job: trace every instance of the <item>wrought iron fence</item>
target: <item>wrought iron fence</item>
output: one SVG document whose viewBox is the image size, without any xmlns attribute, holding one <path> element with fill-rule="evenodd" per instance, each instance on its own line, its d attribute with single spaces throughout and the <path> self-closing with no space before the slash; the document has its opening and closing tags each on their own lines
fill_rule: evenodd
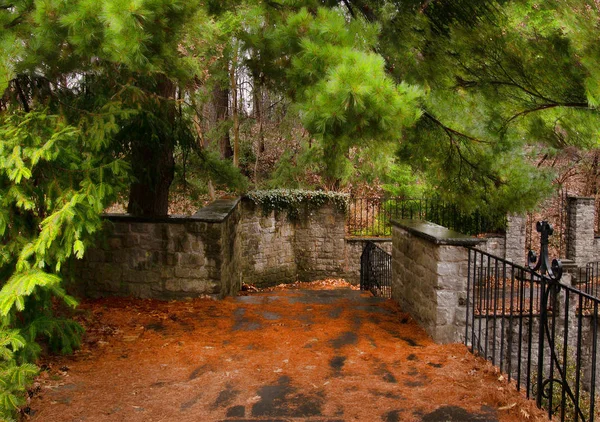
<svg viewBox="0 0 600 422">
<path fill-rule="evenodd" d="M 353 197 L 350 201 L 346 227 L 348 235 L 368 237 L 391 237 L 391 219 L 420 219 L 429 221 L 463 233 L 473 235 L 477 234 L 503 231 L 506 226 L 506 219 L 505 215 L 491 216 L 485 216 L 477 212 L 467 213 L 462 211 L 455 205 L 449 204 L 437 199 L 418 199 L 366 197 Z"/>
<path fill-rule="evenodd" d="M 559 261 L 548 262 L 548 237 L 552 230 L 550 225 L 545 222 L 537 224 L 542 237 L 540 259 L 532 252 L 529 257 L 530 267 L 525 268 L 476 249 L 469 249 L 467 301 L 467 318 L 465 341 L 472 351 L 485 357 L 516 383 L 519 390 L 525 389 L 528 398 L 534 398 L 539 406 L 547 409 L 549 417 L 560 417 L 560 420 L 592 421 L 598 418 L 596 390 L 598 382 L 598 330 L 600 299 L 587 293 L 561 283 L 562 268 Z"/>
<path fill-rule="evenodd" d="M 373 241 L 368 241 L 363 250 L 361 257 L 360 280 L 360 289 L 370 291 L 376 296 L 391 298 L 391 288 L 392 272 L 391 263 L 392 259 L 391 255 L 379 247 Z"/>
<path fill-rule="evenodd" d="M 526 239 L 525 243 L 527 250 L 531 250 L 536 241 L 535 227 L 538 221 L 547 221 L 551 223 L 553 227 L 554 233 L 550 241 L 549 250 L 552 255 L 562 258 L 566 258 L 568 223 L 568 197 L 569 195 L 568 190 L 559 185 L 554 195 L 546 200 L 543 205 L 534 212 L 527 213 L 526 232 Z"/>
<path fill-rule="evenodd" d="M 594 297 L 600 297 L 600 261 L 587 263 L 585 267 L 579 268 L 574 278 L 574 285 L 580 290 Z M 588 310 L 593 307 L 593 303 L 585 300 L 582 308 Z"/>
</svg>

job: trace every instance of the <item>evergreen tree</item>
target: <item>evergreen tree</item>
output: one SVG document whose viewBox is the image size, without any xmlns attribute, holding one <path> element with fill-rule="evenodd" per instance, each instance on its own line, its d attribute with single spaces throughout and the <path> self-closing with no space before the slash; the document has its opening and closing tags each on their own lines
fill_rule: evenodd
<svg viewBox="0 0 600 422">
<path fill-rule="evenodd" d="M 323 164 L 323 174 L 329 187 L 335 189 L 351 174 L 353 168 L 349 152 L 354 147 L 380 149 L 390 144 L 398 144 L 403 129 L 415 123 L 420 115 L 419 100 L 421 93 L 419 88 L 403 83 L 396 84 L 386 72 L 384 60 L 373 51 L 377 42 L 378 28 L 363 19 L 349 21 L 342 9 L 321 7 L 317 2 L 290 2 L 276 4 L 265 3 L 257 14 L 266 18 L 252 22 L 244 38 L 246 48 L 261 53 L 248 63 L 253 74 L 263 74 L 269 80 L 271 88 L 285 93 L 292 99 L 304 125 L 316 142 L 307 153 L 318 157 Z"/>
<path fill-rule="evenodd" d="M 587 148 L 597 145 L 598 114 L 596 106 L 598 55 L 594 41 L 599 9 L 595 2 L 583 0 L 534 2 L 530 1 L 414 1 L 410 2 L 349 0 L 346 4 L 353 12 L 381 25 L 378 51 L 386 58 L 386 69 L 397 79 L 425 87 L 423 118 L 407 132 L 399 151 L 399 158 L 425 174 L 433 186 L 447 198 L 472 208 L 486 204 L 489 209 L 518 211 L 533 207 L 549 191 L 552 175 L 535 167 L 535 156 L 572 146 Z"/>
<path fill-rule="evenodd" d="M 119 0 L 101 2 L 24 0 L 0 4 L 0 197 L 0 413 L 0 419 L 9 420 L 23 400 L 23 393 L 35 370 L 29 363 L 39 354 L 41 340 L 60 352 L 68 352 L 78 345 L 82 328 L 68 319 L 53 315 L 53 297 L 75 307 L 76 301 L 65 292 L 64 284 L 69 277 L 68 264 L 72 258 L 81 258 L 101 227 L 101 213 L 131 181 L 130 209 L 138 213 L 165 214 L 168 190 L 173 171 L 173 148 L 178 143 L 193 143 L 188 114 L 183 110 L 180 93 L 202 73 L 203 45 L 195 43 L 199 31 L 212 25 L 199 3 L 173 0 L 153 0 L 138 2 Z"/>
</svg>

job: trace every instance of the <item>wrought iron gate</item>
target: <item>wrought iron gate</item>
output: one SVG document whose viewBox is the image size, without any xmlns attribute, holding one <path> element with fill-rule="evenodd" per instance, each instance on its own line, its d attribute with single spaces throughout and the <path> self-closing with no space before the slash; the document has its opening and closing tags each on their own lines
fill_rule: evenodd
<svg viewBox="0 0 600 422">
<path fill-rule="evenodd" d="M 596 391 L 598 364 L 598 331 L 600 299 L 561 283 L 562 267 L 559 261 L 555 260 L 550 264 L 548 256 L 548 238 L 552 233 L 552 226 L 545 221 L 537 223 L 537 230 L 541 235 L 541 250 L 539 259 L 533 251 L 529 255 L 529 267 L 525 268 L 475 249 L 469 249 L 467 304 L 467 322 L 465 334 L 465 341 L 472 351 L 485 357 L 500 368 L 510 378 L 516 381 L 518 389 L 525 388 L 527 396 L 535 399 L 538 405 L 547 409 L 549 417 L 560 417 L 560 420 L 594 421 L 596 414 Z"/>
<path fill-rule="evenodd" d="M 361 256 L 360 285 L 361 290 L 366 290 L 371 291 L 374 295 L 389 298 L 391 297 L 391 281 L 392 277 L 391 266 L 391 255 L 379 247 L 373 241 L 368 241 L 364 248 Z"/>
</svg>

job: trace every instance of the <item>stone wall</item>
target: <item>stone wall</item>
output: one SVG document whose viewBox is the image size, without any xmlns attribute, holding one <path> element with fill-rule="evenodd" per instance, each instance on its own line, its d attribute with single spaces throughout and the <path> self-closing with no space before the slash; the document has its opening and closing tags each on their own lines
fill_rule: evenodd
<svg viewBox="0 0 600 422">
<path fill-rule="evenodd" d="M 348 274 L 347 247 L 345 240 L 345 214 L 332 205 L 327 204 L 315 211 L 302 210 L 298 218 L 290 219 L 286 212 L 271 211 L 267 214 L 250 200 L 244 199 L 242 203 L 242 217 L 240 228 L 243 262 L 242 280 L 246 283 L 262 287 L 282 283 L 298 281 L 310 281 L 323 278 L 344 277 Z"/>
<path fill-rule="evenodd" d="M 493 235 L 487 235 L 481 238 L 483 242 L 476 246 L 479 249 L 483 251 L 498 257 L 503 258 L 506 256 L 506 237 L 501 235 L 491 234 Z"/>
<path fill-rule="evenodd" d="M 345 213 L 340 211 L 333 205 L 325 205 L 317 210 L 311 212 L 305 211 L 303 216 L 295 224 L 296 233 L 294 246 L 298 273 L 298 280 L 307 281 L 335 277 L 344 277 L 346 273 L 345 264 Z"/>
<path fill-rule="evenodd" d="M 243 216 L 239 228 L 243 258 L 242 265 L 242 281 L 248 284 L 264 286 L 296 281 L 297 275 L 297 268 L 294 245 L 295 241 L 295 227 L 284 212 L 277 212 L 273 211 L 265 215 L 260 207 L 249 200 L 243 200 L 241 208 Z"/>
<path fill-rule="evenodd" d="M 595 239 L 594 234 L 595 204 L 594 198 L 569 197 L 567 201 L 568 212 L 567 231 L 567 258 L 573 260 L 577 266 L 582 266 L 591 261 L 596 260 L 596 248 L 594 244 Z"/>
<path fill-rule="evenodd" d="M 509 214 L 507 217 L 507 225 L 505 239 L 505 251 L 504 258 L 508 261 L 520 265 L 526 265 L 526 256 L 525 252 L 526 246 L 526 227 L 527 219 L 525 215 L 513 214 Z"/>
<path fill-rule="evenodd" d="M 78 276 L 86 281 L 88 294 L 95 296 L 113 294 L 146 297 L 176 298 L 205 294 L 220 296 L 235 294 L 243 282 L 263 287 L 283 283 L 333 277 L 344 278 L 352 284 L 358 284 L 360 279 L 360 256 L 367 241 L 372 240 L 388 252 L 392 251 L 391 238 L 354 238 L 345 236 L 345 214 L 332 205 L 324 205 L 319 210 L 299 212 L 301 217 L 291 220 L 285 212 L 271 212 L 267 214 L 250 199 L 215 201 L 191 217 L 172 217 L 160 219 L 138 219 L 125 215 L 106 216 L 108 224 L 103 244 L 88 251 L 85 260 L 77 264 Z M 511 226 L 510 221 L 507 236 L 517 239 L 523 230 L 522 240 L 512 241 L 506 247 L 504 237 L 490 236 L 478 247 L 498 257 L 509 256 L 512 243 L 524 242 L 524 224 Z"/>
<path fill-rule="evenodd" d="M 353 283 L 359 283 L 360 255 L 365 241 L 345 241 L 345 214 L 332 205 L 324 205 L 318 210 L 301 212 L 299 219 L 290 219 L 286 212 L 271 212 L 266 214 L 249 199 L 216 201 L 190 217 L 172 217 L 156 219 L 138 218 L 127 215 L 107 215 L 103 240 L 95 247 L 87 251 L 84 260 L 76 262 L 76 275 L 84 281 L 86 294 L 93 297 L 115 295 L 145 298 L 174 299 L 205 295 L 220 297 L 237 294 L 243 282 L 261 287 L 284 283 L 334 277 L 346 278 Z"/>
<path fill-rule="evenodd" d="M 468 259 L 467 249 L 463 246 L 475 246 L 483 241 L 444 228 L 435 224 L 417 220 L 401 220 L 393 222 L 392 278 L 392 298 L 421 325 L 436 342 L 441 343 L 459 342 L 463 340 L 466 317 L 466 302 Z"/>
<path fill-rule="evenodd" d="M 177 299 L 202 295 L 226 296 L 240 290 L 240 265 L 241 253 L 237 229 L 240 213 L 237 200 L 221 200 L 212 204 L 191 217 L 173 217 L 157 219 L 146 219 L 123 215 L 107 215 L 103 238 L 97 247 L 88 249 L 84 259 L 75 262 L 75 275 L 84 282 L 86 294 L 91 297 L 108 296 L 130 296 L 142 298 Z"/>
</svg>

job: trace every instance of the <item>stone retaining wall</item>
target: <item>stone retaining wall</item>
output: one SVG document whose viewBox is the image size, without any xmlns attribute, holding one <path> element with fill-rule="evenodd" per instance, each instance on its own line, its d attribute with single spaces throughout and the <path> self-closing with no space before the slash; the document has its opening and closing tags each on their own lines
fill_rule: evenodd
<svg viewBox="0 0 600 422">
<path fill-rule="evenodd" d="M 264 287 L 282 283 L 298 281 L 310 281 L 323 278 L 342 277 L 350 276 L 350 282 L 358 282 L 358 276 L 354 276 L 360 269 L 352 266 L 360 262 L 348 261 L 348 245 L 345 239 L 345 214 L 329 203 L 316 210 L 302 210 L 298 218 L 290 219 L 286 212 L 271 211 L 267 214 L 250 200 L 242 200 L 242 216 L 240 227 L 240 234 L 242 241 L 243 271 L 242 279 L 246 283 Z"/>
<path fill-rule="evenodd" d="M 83 260 L 75 262 L 76 276 L 83 281 L 85 293 L 93 297 L 116 295 L 144 298 L 175 299 L 204 295 L 219 297 L 236 294 L 244 283 L 265 287 L 282 283 L 339 277 L 355 284 L 359 283 L 360 257 L 365 241 L 345 240 L 345 214 L 332 205 L 325 205 L 314 211 L 301 212 L 299 219 L 290 219 L 286 212 L 271 212 L 266 214 L 249 199 L 217 200 L 191 217 L 172 217 L 156 219 L 138 218 L 127 215 L 107 215 L 104 235 L 97 247 L 89 248 Z M 391 251 L 391 242 L 388 238 L 388 247 Z"/>
<path fill-rule="evenodd" d="M 582 266 L 591 261 L 597 259 L 596 250 L 594 243 L 595 239 L 594 232 L 595 206 L 595 198 L 569 197 L 567 201 L 568 212 L 567 231 L 567 258 L 573 260 L 577 266 Z"/>
<path fill-rule="evenodd" d="M 84 259 L 75 262 L 75 275 L 84 282 L 86 295 L 93 297 L 117 295 L 144 298 L 177 299 L 202 295 L 212 295 L 221 297 L 238 292 L 241 286 L 240 268 L 241 250 L 236 228 L 241 215 L 237 200 L 217 201 L 191 217 L 173 217 L 158 219 L 137 218 L 126 215 L 107 215 L 104 237 L 97 247 L 88 249 Z"/>
<path fill-rule="evenodd" d="M 434 340 L 439 343 L 462 342 L 466 321 L 466 311 L 468 256 L 467 249 L 463 246 L 474 246 L 484 241 L 452 231 L 438 225 L 418 220 L 399 220 L 393 222 L 392 281 L 392 298 L 421 325 Z"/>
<path fill-rule="evenodd" d="M 255 284 L 264 286 L 296 281 L 297 273 L 297 266 L 294 247 L 295 231 L 294 224 L 287 218 L 287 213 L 274 211 L 265 216 L 262 209 L 249 200 L 244 200 L 241 207 L 243 216 L 241 220 L 239 230 L 243 255 L 242 267 L 243 281 L 248 284 Z"/>
<path fill-rule="evenodd" d="M 385 250 L 392 252 L 391 238 L 354 238 L 345 236 L 345 214 L 331 205 L 326 205 L 315 211 L 300 213 L 300 219 L 290 220 L 286 212 L 272 212 L 267 215 L 249 199 L 218 200 L 191 217 L 173 217 L 158 219 L 140 219 L 125 215 L 108 215 L 104 243 L 87 251 L 84 261 L 76 264 L 77 276 L 85 281 L 88 294 L 95 296 L 113 294 L 143 297 L 177 298 L 205 294 L 221 297 L 235 293 L 243 282 L 261 286 L 331 277 L 342 277 L 354 284 L 359 283 L 361 253 L 367 240 L 374 240 Z M 581 265 L 600 256 L 600 244 L 593 236 L 593 202 L 586 198 L 571 198 L 569 204 L 569 254 Z M 506 237 L 490 236 L 477 247 L 498 257 L 520 264 L 524 264 L 525 218 L 518 216 L 509 216 Z"/>
</svg>

